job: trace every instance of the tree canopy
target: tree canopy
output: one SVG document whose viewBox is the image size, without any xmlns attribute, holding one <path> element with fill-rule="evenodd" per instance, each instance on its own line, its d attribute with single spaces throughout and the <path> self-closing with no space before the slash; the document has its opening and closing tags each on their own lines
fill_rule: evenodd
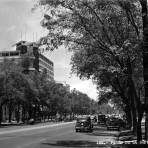
<svg viewBox="0 0 148 148">
<path fill-rule="evenodd" d="M 12 118 L 12 113 L 15 112 L 15 117 L 18 122 L 21 120 L 24 121 L 33 118 L 36 120 L 48 118 L 56 117 L 57 113 L 62 117 L 69 115 L 73 116 L 77 114 L 86 114 L 90 113 L 90 108 L 95 104 L 90 105 L 91 99 L 87 95 L 77 91 L 71 92 L 68 87 L 54 81 L 49 81 L 47 75 L 46 71 L 40 72 L 37 71 L 24 73 L 24 68 L 21 64 L 17 63 L 14 59 L 6 59 L 0 63 L 0 81 L 1 79 L 0 88 L 0 122 L 4 120 L 9 120 L 10 123 Z M 3 112 L 2 107 L 7 107 L 9 114 L 4 119 L 2 116 Z M 75 109 L 76 105 L 78 110 Z M 19 118 L 22 117 L 22 119 Z"/>
<path fill-rule="evenodd" d="M 72 65 L 72 72 L 76 74 L 81 78 L 86 78 L 93 79 L 99 87 L 107 87 L 111 89 L 112 93 L 117 92 L 125 107 L 125 111 L 130 117 L 129 112 L 131 112 L 133 125 L 136 130 L 137 116 L 138 114 L 138 119 L 139 125 L 142 118 L 144 98 L 140 94 L 144 84 L 143 75 L 143 66 L 141 45 L 143 40 L 143 30 L 142 5 L 142 1 L 136 0 L 92 0 L 94 1 L 86 0 L 79 0 L 81 1 L 73 0 L 39 0 L 39 6 L 45 6 L 46 11 L 47 10 L 41 23 L 42 26 L 48 29 L 48 35 L 42 38 L 40 44 L 47 44 L 47 50 L 53 50 L 62 44 L 66 45 L 71 52 L 72 50 L 73 54 L 71 63 Z"/>
</svg>

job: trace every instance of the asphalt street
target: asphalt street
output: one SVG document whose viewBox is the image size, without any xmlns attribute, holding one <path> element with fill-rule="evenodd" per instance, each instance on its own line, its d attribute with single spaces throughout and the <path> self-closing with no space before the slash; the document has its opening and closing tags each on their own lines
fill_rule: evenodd
<svg viewBox="0 0 148 148">
<path fill-rule="evenodd" d="M 93 133 L 76 133 L 74 129 L 75 122 L 70 122 L 72 123 L 66 123 L 48 124 L 33 125 L 33 126 L 9 128 L 0 129 L 0 148 L 84 148 L 91 147 L 96 148 L 94 147 L 99 147 L 99 144 L 101 144 L 106 141 L 114 141 L 115 139 L 112 134 L 106 133 L 105 131 L 101 130 L 97 132 L 96 131 L 95 129 Z"/>
</svg>

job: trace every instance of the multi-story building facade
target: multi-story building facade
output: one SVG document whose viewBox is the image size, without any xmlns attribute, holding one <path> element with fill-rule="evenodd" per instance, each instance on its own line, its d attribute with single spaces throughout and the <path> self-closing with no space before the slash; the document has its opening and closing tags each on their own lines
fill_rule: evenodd
<svg viewBox="0 0 148 148">
<path fill-rule="evenodd" d="M 46 70 L 48 78 L 48 79 L 53 80 L 54 80 L 54 67 L 53 62 L 44 56 L 43 54 L 39 54 L 39 71 L 43 71 Z"/>
<path fill-rule="evenodd" d="M 14 51 L 1 51 L 0 54 L 0 62 L 1 62 L 5 59 L 13 59 L 18 62 L 19 62 L 24 59 L 23 58 L 27 57 L 29 60 L 29 67 L 27 67 L 29 71 L 35 71 L 41 72 L 46 71 L 48 79 L 50 80 L 54 80 L 54 65 L 52 61 L 39 52 L 39 48 L 37 44 L 33 43 L 30 43 L 25 41 L 21 41 L 17 43 L 16 44 L 16 50 Z"/>
</svg>

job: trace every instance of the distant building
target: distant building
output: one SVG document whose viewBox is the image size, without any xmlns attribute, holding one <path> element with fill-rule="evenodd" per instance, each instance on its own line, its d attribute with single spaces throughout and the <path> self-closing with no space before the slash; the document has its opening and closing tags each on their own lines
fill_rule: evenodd
<svg viewBox="0 0 148 148">
<path fill-rule="evenodd" d="M 68 84 L 64 81 L 56 81 L 57 84 L 61 86 L 63 86 L 68 90 L 66 91 L 70 91 L 70 85 Z"/>
<path fill-rule="evenodd" d="M 15 61 L 20 62 L 26 55 L 29 59 L 29 71 L 35 71 L 41 72 L 46 71 L 48 79 L 50 80 L 54 80 L 54 65 L 52 61 L 39 52 L 39 48 L 37 44 L 35 43 L 30 43 L 25 41 L 21 41 L 17 43 L 16 44 L 16 50 L 14 51 L 1 51 L 0 54 L 0 62 L 1 62 L 5 59 L 15 59 Z"/>
</svg>

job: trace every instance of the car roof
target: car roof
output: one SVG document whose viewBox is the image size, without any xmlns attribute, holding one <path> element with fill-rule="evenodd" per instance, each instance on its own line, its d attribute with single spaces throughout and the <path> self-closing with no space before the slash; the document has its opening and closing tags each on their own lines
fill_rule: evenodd
<svg viewBox="0 0 148 148">
<path fill-rule="evenodd" d="M 84 119 L 82 120 L 78 120 L 78 122 L 86 122 L 88 121 Z"/>
<path fill-rule="evenodd" d="M 77 121 L 87 121 L 87 118 L 77 118 Z"/>
</svg>

